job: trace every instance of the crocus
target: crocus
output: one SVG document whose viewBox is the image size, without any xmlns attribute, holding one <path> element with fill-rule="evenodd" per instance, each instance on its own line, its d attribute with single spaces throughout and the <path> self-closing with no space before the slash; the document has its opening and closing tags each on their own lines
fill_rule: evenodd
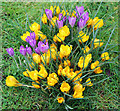
<svg viewBox="0 0 120 111">
<path fill-rule="evenodd" d="M 36 40 L 32 39 L 29 39 L 29 43 L 34 49 L 36 45 Z"/>
<path fill-rule="evenodd" d="M 86 22 L 86 21 L 81 18 L 78 22 L 77 24 L 78 28 L 82 28 L 81 29 L 85 26 Z"/>
<path fill-rule="evenodd" d="M 41 41 L 39 41 L 38 46 L 40 50 L 40 51 L 44 53 L 48 51 L 49 47 L 48 42 L 46 42 L 46 44 Z"/>
<path fill-rule="evenodd" d="M 40 55 L 40 51 L 38 47 L 37 48 L 36 46 L 35 51 L 38 55 L 39 53 Z"/>
<path fill-rule="evenodd" d="M 76 13 L 77 11 L 76 15 L 79 19 L 79 16 L 81 16 L 84 12 L 84 7 L 82 6 L 80 7 L 76 6 L 76 11 L 77 9 Z M 78 15 L 78 14 L 79 14 L 79 15 Z"/>
<path fill-rule="evenodd" d="M 51 20 L 52 16 L 52 11 L 48 9 L 45 9 L 45 13 L 46 13 L 48 19 Z"/>
<path fill-rule="evenodd" d="M 20 50 L 19 50 L 22 55 L 26 56 L 26 48 L 23 47 L 25 46 L 20 46 Z"/>
<path fill-rule="evenodd" d="M 22 84 L 21 84 L 16 80 L 14 76 L 8 76 L 6 79 L 6 85 L 10 87 L 15 86 L 15 87 L 20 86 L 22 86 Z"/>
<path fill-rule="evenodd" d="M 7 48 L 6 50 L 10 56 L 14 56 L 14 52 L 13 48 Z"/>
<path fill-rule="evenodd" d="M 26 50 L 28 54 L 32 55 L 32 49 L 30 47 L 26 47 Z"/>
<path fill-rule="evenodd" d="M 89 13 L 87 12 L 83 14 L 82 17 L 86 22 L 89 20 Z"/>
<path fill-rule="evenodd" d="M 57 20 L 57 22 L 58 28 L 64 27 L 63 26 L 63 21 L 61 20 L 62 21 Z"/>
<path fill-rule="evenodd" d="M 76 21 L 76 17 L 70 17 L 68 18 L 69 22 L 70 26 L 71 24 L 71 27 L 73 27 Z"/>
<path fill-rule="evenodd" d="M 35 32 L 31 33 L 30 34 L 30 38 L 35 39 Z"/>
</svg>

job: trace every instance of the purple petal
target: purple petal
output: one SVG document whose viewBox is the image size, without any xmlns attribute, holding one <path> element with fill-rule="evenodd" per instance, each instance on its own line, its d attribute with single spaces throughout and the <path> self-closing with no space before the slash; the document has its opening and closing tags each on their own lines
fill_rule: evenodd
<svg viewBox="0 0 120 111">
<path fill-rule="evenodd" d="M 26 56 L 26 48 L 25 48 L 22 46 L 20 46 L 20 50 L 19 50 L 22 55 Z"/>
<path fill-rule="evenodd" d="M 78 13 L 80 17 L 84 12 L 84 7 L 82 6 L 80 7 L 76 6 L 77 11 L 77 15 Z"/>
<path fill-rule="evenodd" d="M 29 39 L 29 43 L 34 49 L 36 45 L 36 40 L 32 39 Z"/>
<path fill-rule="evenodd" d="M 63 26 L 63 21 L 61 20 L 62 21 L 57 20 L 57 22 L 58 28 L 64 27 Z"/>
<path fill-rule="evenodd" d="M 14 52 L 13 48 L 7 48 L 6 50 L 10 56 L 14 56 Z"/>
<path fill-rule="evenodd" d="M 33 39 L 35 39 L 35 35 L 36 37 L 35 32 L 32 33 L 30 33 L 30 37 Z"/>
<path fill-rule="evenodd" d="M 35 52 L 38 54 L 40 54 L 40 51 L 38 47 L 36 49 L 35 47 Z"/>
<path fill-rule="evenodd" d="M 32 55 L 32 49 L 30 47 L 26 47 L 26 50 L 28 54 Z"/>
<path fill-rule="evenodd" d="M 45 9 L 45 13 L 46 13 L 48 19 L 51 20 L 52 16 L 52 11 L 48 9 Z"/>
<path fill-rule="evenodd" d="M 83 14 L 82 17 L 86 22 L 88 21 L 89 17 L 89 13 L 87 12 Z"/>
<path fill-rule="evenodd" d="M 86 21 L 81 18 L 78 22 L 77 24 L 80 29 L 81 27 L 81 29 L 85 26 L 86 22 Z"/>
<path fill-rule="evenodd" d="M 59 15 L 59 20 L 62 18 L 63 14 L 61 12 Z"/>
<path fill-rule="evenodd" d="M 70 26 L 71 24 L 71 27 L 73 27 L 76 21 L 76 17 L 70 17 L 68 18 L 69 22 Z"/>
</svg>

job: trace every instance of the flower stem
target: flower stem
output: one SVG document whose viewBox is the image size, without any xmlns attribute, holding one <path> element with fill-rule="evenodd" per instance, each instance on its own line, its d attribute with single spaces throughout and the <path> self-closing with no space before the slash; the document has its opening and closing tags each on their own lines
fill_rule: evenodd
<svg viewBox="0 0 120 111">
<path fill-rule="evenodd" d="M 71 37 L 73 40 L 73 27 L 71 30 Z"/>
<path fill-rule="evenodd" d="M 16 64 L 17 68 L 19 68 L 19 67 L 15 58 L 14 59 L 14 55 L 13 58 Z"/>
<path fill-rule="evenodd" d="M 25 57 L 26 61 L 27 59 L 28 65 L 31 71 L 30 63 L 26 56 Z"/>
</svg>

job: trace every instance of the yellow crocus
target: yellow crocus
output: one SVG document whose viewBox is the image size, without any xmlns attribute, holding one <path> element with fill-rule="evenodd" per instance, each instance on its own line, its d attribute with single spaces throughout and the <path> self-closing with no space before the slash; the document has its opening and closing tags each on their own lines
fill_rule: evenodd
<svg viewBox="0 0 120 111">
<path fill-rule="evenodd" d="M 39 65 L 40 69 L 39 74 L 39 78 L 42 79 L 46 78 L 48 74 L 44 66 L 42 65 L 44 64 L 41 64 Z"/>
<path fill-rule="evenodd" d="M 23 74 L 24 76 L 29 77 L 29 72 L 30 72 L 27 68 L 26 70 L 28 71 L 24 71 Z"/>
<path fill-rule="evenodd" d="M 96 38 L 95 37 L 94 41 L 93 45 L 94 43 L 94 48 L 101 47 L 103 44 L 102 40 L 100 40 Z M 92 40 L 93 42 L 93 39 Z"/>
<path fill-rule="evenodd" d="M 83 56 L 81 56 L 79 60 L 78 65 L 80 68 L 83 68 L 83 64 L 85 69 L 85 67 L 87 67 L 89 63 L 90 61 L 91 63 L 92 56 L 93 55 L 89 54 L 85 57 L 85 60 Z"/>
<path fill-rule="evenodd" d="M 53 6 L 52 6 L 50 6 L 50 10 L 52 11 L 53 14 L 54 8 Z"/>
<path fill-rule="evenodd" d="M 58 70 L 58 75 L 61 75 L 62 73 L 62 69 L 63 71 L 62 65 L 60 63 Z"/>
<path fill-rule="evenodd" d="M 70 89 L 70 85 L 64 81 L 63 81 L 61 85 L 60 89 L 62 92 L 66 92 L 67 93 Z"/>
<path fill-rule="evenodd" d="M 40 55 L 35 53 L 32 54 L 32 55 L 34 62 L 38 63 L 36 64 L 40 63 L 41 59 Z"/>
<path fill-rule="evenodd" d="M 56 8 L 56 13 L 59 14 L 60 12 L 60 7 L 58 5 Z"/>
<path fill-rule="evenodd" d="M 88 81 L 87 86 L 93 86 L 93 83 L 91 83 L 91 79 L 89 77 L 86 81 L 87 83 Z"/>
<path fill-rule="evenodd" d="M 109 56 L 108 52 L 105 52 L 101 54 L 102 61 L 109 60 L 110 59 Z"/>
<path fill-rule="evenodd" d="M 64 98 L 62 97 L 58 97 L 57 99 L 58 103 L 63 103 L 64 102 Z"/>
<path fill-rule="evenodd" d="M 38 23 L 34 22 L 30 27 L 31 30 L 35 32 L 40 30 L 40 25 Z"/>
<path fill-rule="evenodd" d="M 59 29 L 59 32 L 61 36 L 66 36 L 64 37 L 69 36 L 70 32 L 69 28 L 65 25 L 66 26 L 64 26 Z"/>
<path fill-rule="evenodd" d="M 63 14 L 64 17 L 66 14 L 65 9 L 64 11 L 63 9 L 61 13 Z"/>
<path fill-rule="evenodd" d="M 53 27 L 56 25 L 56 20 L 57 20 L 59 19 L 55 16 L 51 19 L 51 23 Z"/>
<path fill-rule="evenodd" d="M 62 44 L 60 47 L 60 53 L 63 59 L 63 57 L 68 57 L 70 54 L 72 50 L 72 46 L 64 45 Z"/>
<path fill-rule="evenodd" d="M 79 42 L 82 43 L 83 41 L 83 43 L 87 41 L 89 38 L 89 34 L 87 37 L 86 34 L 82 31 L 80 31 L 79 34 L 78 38 L 79 36 Z M 81 37 L 81 38 L 80 39 L 80 37 Z"/>
<path fill-rule="evenodd" d="M 30 36 L 30 34 L 27 30 L 26 33 L 24 33 L 21 37 L 22 40 L 25 41 L 27 40 L 24 40 L 28 37 L 26 36 Z"/>
<path fill-rule="evenodd" d="M 15 86 L 15 87 L 22 86 L 22 84 L 21 84 L 16 80 L 14 76 L 8 76 L 6 79 L 6 85 L 10 87 Z"/>
<path fill-rule="evenodd" d="M 85 46 L 85 50 L 84 48 L 81 49 L 85 52 L 83 53 L 88 53 L 90 49 L 88 46 Z"/>
<path fill-rule="evenodd" d="M 71 65 L 70 60 L 65 60 L 64 63 L 64 68 L 66 66 L 70 66 Z"/>
<path fill-rule="evenodd" d="M 103 26 L 103 20 L 98 18 L 99 17 L 95 17 L 93 20 L 91 26 L 92 24 L 92 28 L 94 25 L 94 29 L 95 31 L 98 27 L 99 28 Z"/>
<path fill-rule="evenodd" d="M 44 64 L 46 64 L 44 63 L 49 64 L 50 58 L 50 50 L 48 50 L 48 51 L 41 55 L 41 60 Z"/>
<path fill-rule="evenodd" d="M 88 21 L 87 22 L 87 27 L 89 28 L 92 24 L 93 20 L 89 17 Z"/>
<path fill-rule="evenodd" d="M 35 71 L 30 71 L 29 74 L 30 78 L 33 80 L 37 81 L 38 80 L 38 76 L 39 74 L 37 70 L 33 70 Z"/>
<path fill-rule="evenodd" d="M 97 67 L 97 66 L 99 66 L 99 61 L 95 61 L 94 63 L 91 64 L 91 69 L 94 69 L 94 71 L 95 73 L 101 73 L 103 71 L 100 69 L 100 67 Z M 97 68 L 96 68 L 97 67 Z"/>
<path fill-rule="evenodd" d="M 42 21 L 45 25 L 47 22 L 47 18 L 46 14 L 43 14 Z"/>
<path fill-rule="evenodd" d="M 61 71 L 63 76 L 68 76 L 66 75 L 70 73 L 70 68 L 71 67 L 67 66 Z"/>
<path fill-rule="evenodd" d="M 58 78 L 56 73 L 52 73 L 51 75 L 50 73 L 48 78 L 47 76 L 47 83 L 49 86 L 53 86 L 57 83 L 58 83 L 59 78 Z"/>
</svg>

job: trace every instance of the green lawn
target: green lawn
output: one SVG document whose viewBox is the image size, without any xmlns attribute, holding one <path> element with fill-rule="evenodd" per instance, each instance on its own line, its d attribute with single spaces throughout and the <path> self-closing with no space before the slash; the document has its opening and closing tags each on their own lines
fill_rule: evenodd
<svg viewBox="0 0 120 111">
<path fill-rule="evenodd" d="M 24 43 L 20 38 L 21 35 L 27 31 L 29 31 L 29 24 L 31 24 L 35 21 L 40 24 L 40 20 L 42 9 L 43 6 L 45 10 L 47 7 L 48 9 L 51 4 L 52 3 L 40 2 L 31 3 L 13 2 L 2 2 L 2 15 L 1 13 L 2 19 L 2 73 L 3 71 L 2 80 L 2 109 L 46 109 L 44 108 L 50 109 L 51 107 L 50 106 L 51 102 L 46 100 L 48 99 L 46 97 L 42 98 L 39 92 L 40 91 L 39 89 L 35 89 L 19 87 L 18 88 L 12 87 L 7 87 L 5 84 L 5 79 L 8 75 L 12 75 L 16 77 L 16 79 L 21 80 L 19 81 L 24 81 L 21 70 L 14 67 L 15 63 L 11 57 L 7 54 L 6 49 L 10 47 L 14 48 L 16 54 L 16 58 L 17 58 L 18 54 L 23 61 L 23 57 L 19 52 L 19 48 L 22 43 Z M 78 100 L 79 103 L 80 101 L 80 106 L 77 107 L 80 109 L 118 109 L 118 76 L 118 69 L 117 65 L 113 64 L 109 65 L 108 63 L 108 70 L 106 70 L 106 76 L 105 74 L 103 78 L 111 77 L 103 82 L 99 83 L 92 87 L 89 87 L 85 93 L 86 97 L 87 95 L 92 96 L 90 99 L 86 100 Z M 101 38 L 107 41 L 111 33 L 111 32 L 115 25 L 117 25 L 114 32 L 113 33 L 110 41 L 109 42 L 114 46 L 116 46 L 111 49 L 114 51 L 118 51 L 118 46 L 117 48 L 118 40 L 118 11 L 117 13 L 118 7 L 118 3 L 107 2 L 103 2 L 105 3 L 102 3 L 97 15 L 100 19 L 104 16 L 103 20 L 105 23 L 103 27 L 102 26 L 103 30 L 105 28 L 102 33 L 103 37 Z M 79 5 L 83 5 L 88 12 L 90 13 L 90 17 L 93 18 L 100 4 L 101 3 L 92 2 L 89 2 L 85 3 L 74 3 L 73 6 Z M 117 56 L 117 52 L 111 54 L 111 58 L 115 58 Z M 67 5 L 69 9 L 70 7 L 70 3 L 66 3 L 65 5 Z M 118 64 L 118 62 L 116 59 L 116 64 Z M 64 2 L 63 4 L 59 5 L 63 6 Z M 101 79 L 100 77 L 97 79 Z M 106 34 L 105 36 L 103 35 Z"/>
</svg>

